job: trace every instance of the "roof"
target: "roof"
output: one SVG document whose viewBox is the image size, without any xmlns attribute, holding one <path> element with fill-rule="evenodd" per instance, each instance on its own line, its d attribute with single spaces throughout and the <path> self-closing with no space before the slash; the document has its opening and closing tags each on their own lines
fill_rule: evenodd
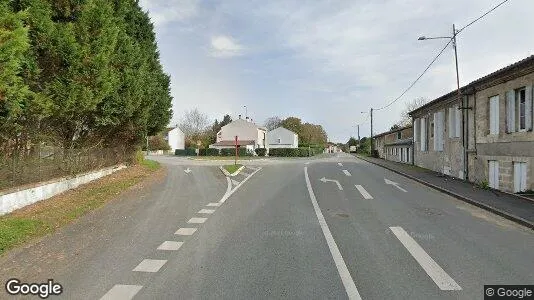
<svg viewBox="0 0 534 300">
<path fill-rule="evenodd" d="M 236 119 L 222 127 L 221 130 L 226 127 L 229 126 L 242 126 L 253 127 L 261 130 L 265 130 L 266 132 L 266 128 L 259 126 L 252 122 L 242 119 Z"/>
<path fill-rule="evenodd" d="M 288 129 L 281 126 L 279 127 L 278 127 L 270 131 L 267 132 L 270 133 L 278 131 L 286 131 L 291 133 L 295 135 L 297 135 L 296 133 Z"/>
<path fill-rule="evenodd" d="M 473 90 L 482 85 L 498 78 L 518 69 L 526 67 L 530 67 L 534 68 L 534 55 L 530 56 L 498 70 L 477 79 L 473 81 L 467 85 L 460 88 L 461 94 L 467 94 L 471 90 Z M 454 90 L 433 100 L 418 108 L 408 113 L 411 116 L 417 112 L 434 105 L 442 101 L 449 99 L 458 92 Z"/>
<path fill-rule="evenodd" d="M 401 139 L 388 143 L 384 144 L 384 146 L 399 145 L 408 145 L 412 144 L 412 138 L 408 138 L 406 139 Z"/>
<path fill-rule="evenodd" d="M 381 137 L 389 134 L 394 133 L 407 129 L 412 128 L 412 125 L 408 125 L 408 126 L 401 127 L 397 129 L 392 130 L 378 134 L 373 136 L 373 138 Z"/>
<path fill-rule="evenodd" d="M 235 140 L 225 140 L 209 145 L 212 146 L 235 146 Z M 238 146 L 255 145 L 255 141 L 253 140 L 238 140 Z"/>
</svg>

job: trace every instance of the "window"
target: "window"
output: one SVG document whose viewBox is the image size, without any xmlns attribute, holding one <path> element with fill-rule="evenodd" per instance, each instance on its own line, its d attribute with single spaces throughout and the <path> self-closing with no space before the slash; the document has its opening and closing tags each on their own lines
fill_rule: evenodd
<svg viewBox="0 0 534 300">
<path fill-rule="evenodd" d="M 401 139 L 402 135 L 400 130 L 398 133 L 397 131 L 397 139 Z"/>
<path fill-rule="evenodd" d="M 427 126 L 427 118 L 421 118 L 420 121 L 420 130 L 421 136 L 420 134 L 421 147 L 421 151 L 426 151 L 428 150 L 427 145 L 428 145 Z"/>
<path fill-rule="evenodd" d="M 526 130 L 526 108 L 525 89 L 523 88 L 515 91 L 515 97 L 517 106 L 516 117 L 517 121 L 518 119 L 518 123 L 517 125 L 519 130 L 522 131 Z"/>
<path fill-rule="evenodd" d="M 514 193 L 526 191 L 527 189 L 527 179 L 526 181 L 527 173 L 527 163 L 525 162 L 515 162 L 513 163 L 514 169 Z"/>
<path fill-rule="evenodd" d="M 489 160 L 488 163 L 489 172 L 488 177 L 489 185 L 491 188 L 498 189 L 499 187 L 499 165 L 498 161 L 494 160 Z"/>
<path fill-rule="evenodd" d="M 520 131 L 526 131 L 532 129 L 532 86 L 527 86 L 519 89 L 506 92 L 506 132 L 509 133 Z"/>
<path fill-rule="evenodd" d="M 281 142 L 281 138 L 278 138 L 277 141 L 279 145 Z"/>
<path fill-rule="evenodd" d="M 437 151 L 443 151 L 444 142 L 443 138 L 444 134 L 444 111 L 439 111 L 435 113 L 434 114 L 434 121 L 433 125 L 434 125 L 433 129 L 434 135 L 433 133 L 434 139 L 434 150 Z"/>
<path fill-rule="evenodd" d="M 499 96 L 494 96 L 489 99 L 489 104 L 490 108 L 489 111 L 489 133 L 492 134 L 498 134 L 499 132 Z"/>
</svg>

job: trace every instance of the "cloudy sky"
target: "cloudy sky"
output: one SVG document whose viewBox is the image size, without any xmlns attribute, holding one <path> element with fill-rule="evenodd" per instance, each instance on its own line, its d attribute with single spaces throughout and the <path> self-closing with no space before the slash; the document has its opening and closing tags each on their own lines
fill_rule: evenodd
<svg viewBox="0 0 534 300">
<path fill-rule="evenodd" d="M 248 106 L 248 114 L 259 124 L 271 116 L 297 116 L 305 121 L 323 125 L 331 141 L 344 142 L 352 135 L 356 135 L 356 124 L 364 122 L 360 127 L 361 136 L 369 135 L 369 123 L 364 113 L 372 107 L 381 107 L 397 97 L 423 70 L 447 41 L 443 40 L 417 41 L 418 36 L 445 36 L 451 34 L 453 22 L 460 28 L 502 1 L 500 0 L 298 0 L 271 1 L 259 0 L 140 0 L 142 7 L 148 11 L 155 26 L 162 63 L 166 72 L 171 74 L 174 116 L 171 123 L 175 124 L 187 109 L 197 108 L 213 119 L 220 118 L 227 113 L 236 118 L 238 114 L 245 114 L 244 105 Z M 497 69 L 534 54 L 534 36 L 532 19 L 534 0 L 511 0 L 461 33 L 458 42 L 461 84 L 465 84 Z M 424 77 L 402 98 L 388 109 L 375 112 L 375 133 L 385 131 L 400 118 L 400 113 L 407 102 L 419 96 L 433 99 L 454 89 L 455 79 L 453 50 L 449 47 Z"/>
</svg>

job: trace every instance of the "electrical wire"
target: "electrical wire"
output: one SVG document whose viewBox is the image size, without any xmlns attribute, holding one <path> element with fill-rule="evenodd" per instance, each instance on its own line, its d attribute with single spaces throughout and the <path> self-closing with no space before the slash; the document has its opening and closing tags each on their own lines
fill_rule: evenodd
<svg viewBox="0 0 534 300">
<path fill-rule="evenodd" d="M 382 107 L 373 110 L 382 110 L 388 108 L 404 96 L 422 77 L 430 68 L 441 55 L 450 44 L 454 37 L 451 37 L 448 42 L 434 58 L 430 63 L 414 82 L 407 88 L 396 98 L 388 104 Z M 495 10 L 502 5 L 510 0 L 504 0 L 479 17 L 469 23 L 456 32 L 456 37 L 465 29 L 483 18 Z"/>
</svg>

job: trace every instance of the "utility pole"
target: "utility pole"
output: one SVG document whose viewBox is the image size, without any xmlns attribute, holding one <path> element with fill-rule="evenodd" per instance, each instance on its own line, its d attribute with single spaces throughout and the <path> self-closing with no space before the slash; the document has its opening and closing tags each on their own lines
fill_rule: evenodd
<svg viewBox="0 0 534 300">
<path fill-rule="evenodd" d="M 466 132 L 465 127 L 466 127 L 465 120 L 465 110 L 467 109 L 468 103 L 465 106 L 464 101 L 461 93 L 459 79 L 458 61 L 457 48 L 457 42 L 456 37 L 457 33 L 455 28 L 455 24 L 453 24 L 453 44 L 455 59 L 456 76 L 457 86 L 457 92 L 458 100 L 462 102 L 460 105 L 462 112 L 462 136 L 463 158 L 463 167 L 464 179 L 468 179 L 467 155 L 468 137 L 465 133 Z"/>
<path fill-rule="evenodd" d="M 359 129 L 360 125 L 358 123 L 357 128 L 358 144 L 358 150 L 360 150 L 360 134 Z"/>
<path fill-rule="evenodd" d="M 371 157 L 373 154 L 373 148 L 374 150 L 373 142 L 374 144 L 373 137 L 373 108 L 371 108 L 370 111 L 370 128 L 371 134 L 370 132 L 371 144 Z"/>
</svg>

